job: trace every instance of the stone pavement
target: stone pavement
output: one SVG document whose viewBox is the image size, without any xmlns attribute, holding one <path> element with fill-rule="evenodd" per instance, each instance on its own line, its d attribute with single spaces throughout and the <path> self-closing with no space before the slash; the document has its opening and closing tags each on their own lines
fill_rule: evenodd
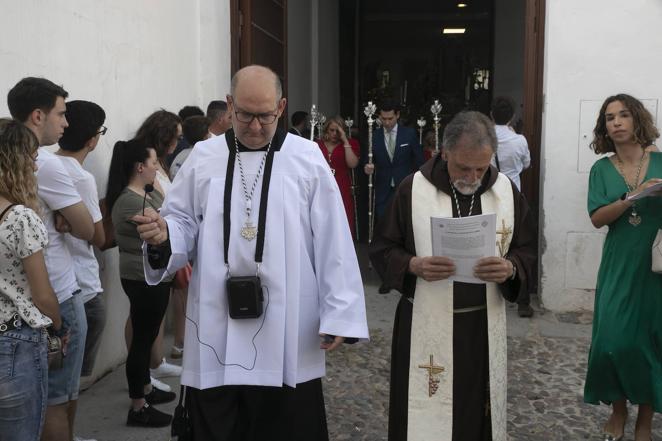
<svg viewBox="0 0 662 441">
<path fill-rule="evenodd" d="M 600 440 L 600 430 L 609 413 L 607 405 L 595 406 L 584 404 L 582 399 L 583 385 L 590 334 L 590 314 L 569 314 L 557 315 L 537 309 L 534 319 L 519 319 L 513 306 L 508 308 L 509 387 L 508 394 L 508 432 L 511 441 Z M 388 387 L 391 329 L 395 306 L 399 297 L 396 291 L 386 295 L 377 294 L 377 281 L 369 271 L 365 278 L 369 325 L 371 330 L 371 343 L 348 345 L 328 356 L 328 369 L 324 384 L 331 441 L 353 440 L 376 441 L 387 440 Z M 84 437 L 95 437 L 98 441 L 133 440 L 169 440 L 169 429 L 150 429 L 128 428 L 124 425 L 129 404 L 123 364 L 81 394 L 75 432 Z M 631 416 L 626 432 L 626 440 L 633 440 L 635 409 L 631 409 Z M 658 413 L 654 421 L 655 437 L 662 440 L 662 419 Z M 166 411 L 173 411 L 175 402 L 158 407 Z M 174 387 L 178 386 L 176 379 L 165 379 Z"/>
</svg>

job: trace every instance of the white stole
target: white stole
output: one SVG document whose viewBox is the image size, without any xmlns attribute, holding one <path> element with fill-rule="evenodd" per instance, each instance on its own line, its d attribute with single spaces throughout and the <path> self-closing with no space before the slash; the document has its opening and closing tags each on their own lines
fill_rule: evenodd
<svg viewBox="0 0 662 441">
<path fill-rule="evenodd" d="M 430 283 L 418 277 L 413 306 L 409 378 L 408 423 L 408 441 L 447 441 L 452 439 L 453 403 L 453 283 L 447 280 Z M 506 441 L 507 366 L 505 302 L 495 283 L 486 283 L 486 292 L 488 327 L 490 403 L 491 408 L 492 436 L 494 441 Z M 423 176 L 419 171 L 414 176 L 412 188 L 412 222 L 417 256 L 432 256 L 430 217 L 452 217 L 452 201 L 450 196 L 439 190 Z M 496 183 L 481 196 L 482 213 L 497 213 L 497 230 L 504 226 L 514 232 L 514 201 L 511 183 L 505 175 L 499 173 Z M 443 372 L 434 374 L 433 378 L 438 381 L 436 393 L 429 397 L 429 370 L 418 366 L 430 364 L 432 355 L 434 365 L 443 367 Z M 512 235 L 507 236 L 504 250 L 509 248 Z M 496 255 L 500 254 L 495 243 Z M 502 239 L 497 234 L 497 243 Z"/>
</svg>

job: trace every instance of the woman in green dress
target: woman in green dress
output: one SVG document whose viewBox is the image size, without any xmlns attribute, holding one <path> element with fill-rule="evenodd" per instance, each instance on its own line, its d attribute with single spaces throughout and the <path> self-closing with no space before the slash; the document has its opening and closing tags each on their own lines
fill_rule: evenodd
<svg viewBox="0 0 662 441">
<path fill-rule="evenodd" d="M 662 199 L 659 192 L 635 201 L 631 199 L 651 186 L 662 182 L 662 153 L 655 152 L 651 144 L 659 136 L 651 115 L 638 100 L 628 95 L 621 94 L 607 98 L 601 108 L 591 145 L 596 154 L 614 153 L 597 161 L 590 171 L 588 209 L 592 224 L 597 228 L 608 226 L 596 287 L 592 338 L 583 400 L 590 404 L 611 403 L 613 411 L 604 428 L 603 440 L 622 440 L 627 416 L 626 400 L 638 406 L 635 434 L 635 441 L 650 441 L 653 412 L 662 412 L 662 276 L 651 271 L 651 248 L 658 229 L 662 228 Z"/>
</svg>

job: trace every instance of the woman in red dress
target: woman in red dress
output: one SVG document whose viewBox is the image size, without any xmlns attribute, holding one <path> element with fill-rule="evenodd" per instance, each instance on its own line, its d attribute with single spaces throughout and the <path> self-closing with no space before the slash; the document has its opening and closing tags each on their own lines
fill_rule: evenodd
<svg viewBox="0 0 662 441">
<path fill-rule="evenodd" d="M 340 190 L 348 221 L 352 235 L 355 238 L 354 206 L 352 197 L 350 169 L 355 168 L 359 162 L 359 147 L 358 142 L 354 139 L 348 139 L 343 128 L 343 120 L 339 117 L 328 118 L 323 127 L 322 139 L 318 139 L 317 142 L 335 177 L 337 183 Z"/>
</svg>

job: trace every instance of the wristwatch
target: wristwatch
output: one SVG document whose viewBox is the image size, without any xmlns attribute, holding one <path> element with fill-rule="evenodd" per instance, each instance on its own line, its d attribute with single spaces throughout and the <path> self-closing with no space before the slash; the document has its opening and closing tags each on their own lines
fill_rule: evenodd
<svg viewBox="0 0 662 441">
<path fill-rule="evenodd" d="M 628 192 L 625 192 L 625 194 L 624 192 L 622 196 L 621 194 L 620 200 L 625 201 L 627 200 Z"/>
</svg>

